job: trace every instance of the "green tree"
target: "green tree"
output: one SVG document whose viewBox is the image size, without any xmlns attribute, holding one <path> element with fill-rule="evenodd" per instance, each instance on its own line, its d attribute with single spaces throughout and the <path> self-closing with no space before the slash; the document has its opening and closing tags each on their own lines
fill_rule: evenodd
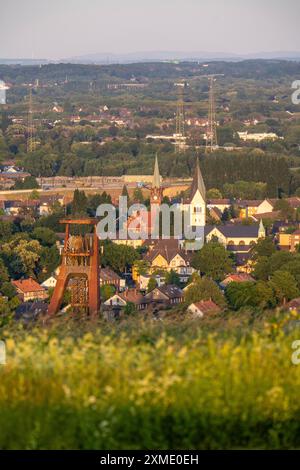
<svg viewBox="0 0 300 470">
<path fill-rule="evenodd" d="M 0 289 L 2 294 L 2 295 L 8 297 L 9 300 L 16 296 L 16 290 L 14 286 L 11 282 L 3 282 Z"/>
<path fill-rule="evenodd" d="M 142 204 L 144 203 L 144 199 L 142 191 L 140 188 L 136 188 L 134 191 L 133 195 L 133 199 L 134 203 L 138 203 Z"/>
<path fill-rule="evenodd" d="M 11 276 L 15 278 L 19 278 L 23 276 L 35 276 L 35 273 L 38 267 L 42 247 L 37 240 L 27 240 L 26 238 L 22 238 L 22 235 L 18 235 L 8 242 L 3 244 L 2 248 L 4 260 Z"/>
<path fill-rule="evenodd" d="M 38 240 L 41 244 L 41 245 L 50 247 L 56 243 L 57 237 L 54 231 L 46 227 L 36 227 L 33 231 L 31 235 L 32 238 Z"/>
<path fill-rule="evenodd" d="M 250 306 L 254 307 L 257 306 L 256 287 L 254 282 L 246 282 L 240 283 L 232 282 L 226 287 L 225 294 L 229 304 L 234 310 L 238 310 L 245 306 Z"/>
<path fill-rule="evenodd" d="M 222 194 L 220 190 L 216 188 L 212 188 L 208 190 L 206 195 L 207 199 L 222 199 Z"/>
<path fill-rule="evenodd" d="M 2 258 L 0 256 L 0 288 L 1 290 L 1 286 L 6 282 L 8 282 L 9 278 L 9 275 L 7 267 L 6 267 L 4 262 Z"/>
<path fill-rule="evenodd" d="M 129 206 L 130 204 L 129 199 L 129 195 L 128 190 L 126 185 L 124 185 L 122 189 L 121 196 L 126 197 L 127 197 L 127 200 Z"/>
<path fill-rule="evenodd" d="M 157 282 L 155 278 L 153 277 L 152 276 L 149 280 L 149 282 L 147 288 L 147 292 L 150 292 L 157 287 Z"/>
<path fill-rule="evenodd" d="M 284 303 L 296 298 L 300 295 L 296 280 L 292 274 L 286 271 L 280 270 L 274 273 L 271 278 L 269 282 L 269 286 L 274 290 L 276 297 L 279 303 Z"/>
<path fill-rule="evenodd" d="M 24 181 L 19 180 L 17 181 L 16 182 L 13 189 L 18 190 L 38 189 L 39 187 L 38 183 L 35 177 L 33 176 L 28 176 L 26 177 L 25 177 Z"/>
<path fill-rule="evenodd" d="M 119 273 L 124 273 L 127 269 L 131 268 L 135 261 L 137 261 L 140 257 L 137 251 L 133 248 L 129 246 L 123 245 L 118 245 L 114 243 L 110 242 L 106 242 L 103 246 L 102 262 L 104 266 L 109 266 L 115 271 Z"/>
<path fill-rule="evenodd" d="M 252 250 L 251 248 L 252 257 L 255 261 L 261 257 L 269 257 L 273 255 L 276 251 L 276 249 L 273 241 L 272 238 L 268 237 L 264 239 L 259 239 L 257 243 L 253 245 Z"/>
<path fill-rule="evenodd" d="M 232 272 L 233 262 L 229 254 L 226 250 L 223 245 L 217 242 L 212 241 L 204 245 L 202 249 L 196 252 L 192 260 L 192 266 L 199 271 L 204 275 L 211 278 L 216 281 L 220 281 L 224 278 L 226 274 Z"/>
<path fill-rule="evenodd" d="M 100 288 L 101 293 L 101 298 L 104 302 L 114 295 L 116 290 L 114 286 L 112 285 L 105 285 Z"/>
<path fill-rule="evenodd" d="M 213 300 L 217 305 L 221 306 L 225 306 L 226 302 L 223 295 L 221 291 L 215 282 L 211 279 L 205 277 L 201 278 L 198 276 L 189 284 L 185 294 L 185 303 L 189 305 L 192 303 L 201 301 L 202 300 Z"/>
<path fill-rule="evenodd" d="M 88 203 L 87 198 L 85 192 L 77 189 L 74 191 L 73 200 L 71 206 L 71 212 L 73 216 L 83 216 L 87 215 L 87 211 Z"/>
<path fill-rule="evenodd" d="M 170 270 L 172 271 L 167 272 L 165 278 L 165 283 L 168 285 L 174 285 L 179 286 L 181 285 L 180 280 L 180 276 L 174 270 Z"/>
<path fill-rule="evenodd" d="M 146 275 L 149 271 L 150 267 L 150 263 L 148 261 L 141 259 L 137 259 L 139 260 L 134 261 L 133 266 L 138 276 L 139 275 Z"/>
<path fill-rule="evenodd" d="M 288 200 L 284 199 L 280 199 L 275 203 L 274 210 L 276 211 L 280 211 L 281 217 L 284 219 L 289 220 L 293 219 L 294 215 L 295 215 L 294 210 L 290 205 Z"/>
</svg>

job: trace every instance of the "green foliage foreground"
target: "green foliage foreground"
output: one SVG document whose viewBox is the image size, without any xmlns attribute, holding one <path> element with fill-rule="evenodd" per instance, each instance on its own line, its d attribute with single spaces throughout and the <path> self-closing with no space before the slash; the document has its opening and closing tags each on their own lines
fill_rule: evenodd
<svg viewBox="0 0 300 470">
<path fill-rule="evenodd" d="M 296 448 L 300 448 L 300 367 L 291 364 L 292 343 L 298 334 L 285 334 L 276 321 L 271 329 L 262 327 L 259 332 L 251 331 L 239 338 L 235 327 L 239 322 L 237 317 L 233 320 L 232 329 L 222 336 L 203 332 L 202 324 L 197 321 L 168 323 L 132 320 L 122 329 L 119 325 L 91 327 L 80 334 L 78 324 L 64 328 L 41 328 L 28 331 L 7 328 L 0 335 L 7 337 L 7 365 L 0 367 L 0 449 L 147 449 Z"/>
</svg>

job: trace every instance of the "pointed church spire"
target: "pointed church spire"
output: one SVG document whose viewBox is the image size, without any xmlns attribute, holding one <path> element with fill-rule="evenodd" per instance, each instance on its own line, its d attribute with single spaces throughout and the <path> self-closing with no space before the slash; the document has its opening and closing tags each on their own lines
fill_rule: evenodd
<svg viewBox="0 0 300 470">
<path fill-rule="evenodd" d="M 205 201 L 206 193 L 206 191 L 201 171 L 200 169 L 199 162 L 198 158 L 197 158 L 194 172 L 193 181 L 191 187 L 190 196 L 190 200 L 192 200 L 198 189 L 204 201 Z"/>
<path fill-rule="evenodd" d="M 153 178 L 152 183 L 152 188 L 160 188 L 161 186 L 161 179 L 159 171 L 158 161 L 158 157 L 156 152 L 155 162 Z"/>
<path fill-rule="evenodd" d="M 259 237 L 265 237 L 266 232 L 265 229 L 263 222 L 262 218 L 261 220 L 260 218 L 259 229 Z"/>
</svg>

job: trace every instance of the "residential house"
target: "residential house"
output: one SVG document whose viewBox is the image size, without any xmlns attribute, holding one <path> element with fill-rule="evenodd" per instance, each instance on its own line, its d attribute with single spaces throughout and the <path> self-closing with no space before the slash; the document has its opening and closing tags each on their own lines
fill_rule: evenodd
<svg viewBox="0 0 300 470">
<path fill-rule="evenodd" d="M 255 280 L 250 274 L 244 273 L 235 273 L 228 275 L 220 284 L 220 285 L 222 288 L 226 288 L 229 284 L 233 282 L 237 283 L 250 282 L 255 282 Z"/>
<path fill-rule="evenodd" d="M 19 298 L 24 302 L 35 300 L 44 300 L 48 298 L 47 290 L 33 279 L 29 278 L 27 279 L 22 279 L 11 282 L 15 287 Z"/>
<path fill-rule="evenodd" d="M 256 244 L 261 238 L 265 238 L 266 232 L 261 220 L 260 224 L 242 225 L 244 224 L 231 224 L 221 225 L 216 227 L 212 226 L 206 226 L 205 231 L 207 242 L 215 240 L 224 245 L 227 250 L 231 252 L 234 256 L 236 268 L 238 272 L 251 272 L 252 268 L 251 254 L 251 250 L 254 244 Z"/>
<path fill-rule="evenodd" d="M 158 286 L 144 296 L 150 301 L 156 303 L 160 303 L 170 305 L 175 305 L 183 302 L 184 295 L 182 290 L 178 287 L 174 285 L 163 285 L 159 287 Z"/>
<path fill-rule="evenodd" d="M 223 213 L 225 209 L 229 209 L 231 207 L 231 203 L 230 199 L 209 199 L 207 202 L 207 208 L 209 209 L 216 208 L 222 213 Z"/>
<path fill-rule="evenodd" d="M 139 287 L 141 291 L 146 291 L 148 288 L 149 283 L 150 279 L 154 278 L 158 287 L 164 284 L 164 278 L 160 275 L 155 275 L 145 274 L 139 276 Z"/>
<path fill-rule="evenodd" d="M 208 315 L 212 315 L 217 314 L 221 312 L 221 308 L 210 299 L 211 300 L 204 300 L 197 302 L 191 304 L 188 308 L 188 312 L 192 313 L 195 317 L 199 317 L 201 318 Z"/>
<path fill-rule="evenodd" d="M 109 267 L 105 267 L 107 268 L 101 268 L 100 273 L 100 286 L 108 285 L 112 285 L 115 286 L 116 290 L 118 291 L 121 289 L 125 288 L 125 280 L 123 279 Z"/>
<path fill-rule="evenodd" d="M 274 202 L 268 199 L 263 199 L 265 200 L 240 200 L 236 202 L 236 203 L 239 208 L 239 217 L 242 219 L 248 218 L 254 216 L 258 214 L 262 214 L 272 212 L 274 208 Z"/>
<path fill-rule="evenodd" d="M 145 244 L 149 249 L 148 253 L 144 256 L 144 260 L 150 263 L 150 273 L 157 271 L 174 271 L 179 275 L 182 282 L 187 282 L 189 278 L 196 270 L 191 265 L 192 254 L 186 250 L 182 249 L 177 239 L 170 239 L 168 240 L 158 240 L 153 243 Z"/>
<path fill-rule="evenodd" d="M 298 247 L 300 243 L 300 228 L 292 233 L 279 233 L 277 238 L 278 240 L 279 248 L 284 251 L 295 252 L 298 250 Z"/>
<path fill-rule="evenodd" d="M 248 133 L 248 131 L 243 131 L 245 132 L 239 132 L 237 133 L 240 139 L 246 142 L 251 141 L 253 141 L 260 142 L 264 140 L 268 140 L 273 141 L 279 139 L 283 139 L 283 137 L 280 137 L 276 134 L 272 132 L 266 133 L 268 132 L 260 133 Z"/>
<path fill-rule="evenodd" d="M 0 172 L 0 188 L 4 190 L 7 189 L 11 189 L 14 185 L 16 181 L 20 181 L 24 182 L 25 178 L 30 176 L 30 174 L 22 171 L 4 171 Z"/>
<path fill-rule="evenodd" d="M 57 280 L 56 276 L 52 275 L 43 282 L 42 281 L 41 286 L 48 290 L 49 289 L 54 288 L 56 286 Z"/>
<path fill-rule="evenodd" d="M 123 292 L 115 294 L 104 302 L 104 306 L 115 306 L 123 308 L 130 303 L 134 304 L 137 310 L 143 310 L 147 308 L 149 304 L 149 299 L 147 299 L 136 289 L 128 289 Z"/>
</svg>

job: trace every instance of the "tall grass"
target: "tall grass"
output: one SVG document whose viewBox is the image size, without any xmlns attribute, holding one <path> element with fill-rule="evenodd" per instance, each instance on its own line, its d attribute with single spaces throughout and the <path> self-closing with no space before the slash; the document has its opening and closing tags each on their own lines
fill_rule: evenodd
<svg viewBox="0 0 300 470">
<path fill-rule="evenodd" d="M 203 335 L 200 322 L 183 325 L 180 333 L 178 323 L 165 327 L 141 322 L 131 332 L 115 331 L 119 328 L 91 327 L 89 332 L 79 334 L 75 324 L 67 328 L 37 328 L 27 331 L 7 328 L 1 335 L 6 337 L 7 353 L 7 364 L 0 367 L 0 449 L 148 449 L 293 448 L 300 448 L 300 368 L 291 364 L 291 342 L 298 337 L 296 332 L 284 334 L 279 324 L 259 332 L 252 331 L 242 337 L 237 337 L 234 331 L 225 337 L 214 334 Z"/>
</svg>

